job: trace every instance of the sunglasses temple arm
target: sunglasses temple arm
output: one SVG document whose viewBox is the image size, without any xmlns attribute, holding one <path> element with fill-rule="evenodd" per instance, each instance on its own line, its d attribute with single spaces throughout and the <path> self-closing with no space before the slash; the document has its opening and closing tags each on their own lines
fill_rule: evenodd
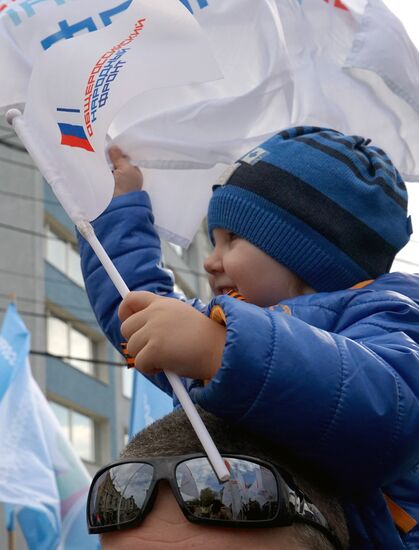
<svg viewBox="0 0 419 550">
<path fill-rule="evenodd" d="M 344 550 L 341 542 L 335 533 L 330 528 L 326 519 L 317 507 L 303 496 L 300 496 L 293 491 L 296 501 L 294 504 L 296 514 L 295 519 L 300 522 L 308 524 L 321 531 L 335 547 L 338 550 Z M 306 511 L 306 508 L 309 512 L 309 515 Z"/>
<path fill-rule="evenodd" d="M 179 400 L 201 443 L 216 474 L 220 481 L 226 481 L 231 477 L 225 464 L 206 427 L 198 413 L 187 391 L 178 376 L 172 373 L 164 371 L 172 387 L 175 394 Z M 97 237 L 91 224 L 87 221 L 81 221 L 76 224 L 79 231 L 91 246 L 108 275 L 123 299 L 129 293 L 129 289 L 118 271 Z"/>
</svg>

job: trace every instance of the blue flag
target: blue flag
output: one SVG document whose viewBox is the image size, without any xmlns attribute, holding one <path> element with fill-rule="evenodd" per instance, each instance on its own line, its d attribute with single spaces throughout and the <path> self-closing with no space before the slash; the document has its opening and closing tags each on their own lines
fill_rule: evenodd
<svg viewBox="0 0 419 550">
<path fill-rule="evenodd" d="M 5 519 L 5 526 L 7 530 L 7 531 L 11 532 L 15 530 L 15 515 L 14 510 L 12 506 L 6 504 L 4 507 Z"/>
<path fill-rule="evenodd" d="M 30 335 L 16 311 L 15 305 L 11 304 L 6 313 L 2 328 L 0 332 L 0 402 L 13 380 L 24 368 L 26 360 L 28 356 L 30 345 Z"/>
<path fill-rule="evenodd" d="M 85 507 L 90 478 L 84 466 L 68 442 L 38 385 L 32 377 L 28 357 L 30 346 L 30 336 L 14 305 L 9 305 L 0 334 L 0 502 L 7 504 L 7 518 L 12 519 L 13 512 L 25 537 L 29 550 L 71 550 L 75 549 L 92 550 L 98 548 L 97 538 L 88 536 L 85 518 Z"/>
<path fill-rule="evenodd" d="M 131 440 L 133 436 L 153 422 L 172 412 L 173 408 L 172 398 L 156 387 L 146 378 L 137 371 L 134 371 L 133 394 L 131 402 L 130 427 L 129 437 Z"/>
</svg>

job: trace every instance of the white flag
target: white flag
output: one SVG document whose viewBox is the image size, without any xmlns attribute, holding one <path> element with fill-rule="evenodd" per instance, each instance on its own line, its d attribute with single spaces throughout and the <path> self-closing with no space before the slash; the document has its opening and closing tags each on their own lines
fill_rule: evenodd
<svg viewBox="0 0 419 550">
<path fill-rule="evenodd" d="M 132 105 L 118 116 L 109 131 L 115 142 L 143 167 L 172 166 L 205 166 L 217 163 L 231 163 L 275 132 L 294 125 L 312 125 L 333 128 L 348 134 L 363 135 L 385 150 L 407 180 L 419 179 L 419 55 L 402 25 L 381 0 L 228 0 L 208 0 L 204 9 L 195 9 L 195 16 L 208 36 L 225 78 L 202 87 L 179 90 L 166 99 L 160 91 L 159 102 L 154 105 L 151 97 L 141 105 Z M 219 164 L 210 169 L 191 172 L 150 170 L 146 172 L 146 187 L 152 199 L 156 223 L 162 235 L 183 245 L 189 242 L 206 212 L 212 186 L 223 168 Z"/>
<path fill-rule="evenodd" d="M 292 125 L 305 124 L 330 127 L 348 134 L 356 134 L 372 139 L 373 144 L 384 149 L 407 180 L 419 179 L 419 54 L 401 23 L 381 0 L 302 0 L 300 7 L 294 0 L 286 1 L 278 0 L 294 77 L 294 99 Z"/>
<path fill-rule="evenodd" d="M 171 90 L 170 96 L 165 89 L 143 97 L 141 102 L 131 104 L 120 113 L 110 128 L 109 135 L 140 167 L 151 169 L 145 171 L 145 188 L 151 196 L 156 226 L 162 236 L 183 246 L 189 244 L 205 215 L 214 183 L 227 166 L 274 133 L 290 125 L 293 93 L 293 79 L 278 6 L 282 0 L 189 0 L 188 4 L 208 38 L 224 77 L 215 82 Z"/>
<path fill-rule="evenodd" d="M 239 519 L 242 508 L 242 504 L 248 500 L 246 485 L 242 475 L 237 465 L 234 469 L 228 460 L 225 458 L 225 463 L 231 475 L 230 480 L 223 485 L 222 494 L 222 503 L 226 506 L 231 508 L 233 519 Z"/>
<path fill-rule="evenodd" d="M 30 152 L 68 214 L 75 221 L 95 219 L 106 207 L 113 195 L 114 181 L 105 157 L 105 141 L 108 128 L 118 111 L 133 98 L 141 104 L 141 94 L 160 88 L 178 86 L 222 77 L 199 25 L 185 7 L 177 0 L 134 0 L 131 5 L 111 26 L 91 34 L 57 44 L 42 55 L 33 69 L 21 130 L 29 137 Z"/>
<path fill-rule="evenodd" d="M 151 195 L 157 228 L 164 236 L 184 246 L 189 243 L 206 212 L 212 186 L 225 165 L 232 163 L 267 137 L 289 126 L 307 124 L 334 128 L 349 134 L 363 135 L 385 150 L 407 180 L 419 179 L 419 116 L 418 95 L 419 55 L 402 26 L 381 0 L 206 0 L 165 0 L 164 9 L 173 9 L 173 2 L 186 6 L 193 14 L 206 35 L 225 79 L 205 84 L 154 90 L 142 94 L 141 101 L 132 101 L 120 110 L 109 129 L 109 136 L 139 165 L 146 168 L 145 188 Z M 28 77 L 34 60 L 45 47 L 58 48 L 62 39 L 74 37 L 74 56 L 66 65 L 67 71 L 78 73 L 78 46 L 79 34 L 118 22 L 130 2 L 118 0 L 2 0 L 6 8 L 0 14 L 0 70 L 9 77 L 0 90 L 0 107 L 26 100 Z M 95 192 L 89 195 L 88 200 L 95 199 Z"/>
<path fill-rule="evenodd" d="M 29 82 L 33 66 L 42 53 L 63 40 L 67 40 L 88 32 L 92 32 L 109 25 L 123 12 L 129 7 L 131 0 L 13 0 L 0 0 L 0 72 L 2 76 L 0 90 L 0 113 L 4 113 L 10 106 L 26 103 Z"/>
<path fill-rule="evenodd" d="M 243 497 L 239 484 L 238 480 L 230 480 L 225 483 L 223 487 L 222 500 L 222 504 L 228 507 L 231 507 L 232 515 L 233 520 L 239 519 L 240 514 L 242 505 L 242 501 Z"/>
<path fill-rule="evenodd" d="M 178 466 L 177 471 L 177 476 L 181 475 L 180 490 L 182 494 L 190 497 L 198 499 L 200 495 L 195 479 L 194 479 L 191 471 L 186 464 L 187 463 L 183 463 Z"/>
<path fill-rule="evenodd" d="M 272 473 L 261 465 L 255 471 L 256 478 L 248 490 L 249 499 L 256 500 L 262 506 L 266 503 L 273 501 L 277 498 L 277 494 L 278 490 L 276 485 L 276 481 Z"/>
</svg>

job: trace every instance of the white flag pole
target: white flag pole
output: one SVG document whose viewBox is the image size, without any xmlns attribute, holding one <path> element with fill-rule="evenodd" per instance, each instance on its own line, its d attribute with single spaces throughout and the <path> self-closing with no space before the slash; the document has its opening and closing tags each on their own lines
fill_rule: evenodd
<svg viewBox="0 0 419 550">
<path fill-rule="evenodd" d="M 230 477 L 229 472 L 205 425 L 198 413 L 189 395 L 178 376 L 172 373 L 164 371 L 174 391 L 186 413 L 218 477 L 222 481 L 227 481 Z M 97 237 L 91 224 L 86 220 L 77 221 L 73 220 L 81 234 L 88 241 L 122 298 L 130 292 L 128 287 L 100 242 Z M 42 149 L 38 144 L 33 143 L 23 123 L 22 113 L 16 109 L 11 109 L 6 114 L 6 118 L 9 124 L 13 126 L 16 133 L 27 149 L 33 160 L 48 181 L 47 175 L 50 171 L 45 165 Z M 58 177 L 55 173 L 52 177 Z"/>
</svg>

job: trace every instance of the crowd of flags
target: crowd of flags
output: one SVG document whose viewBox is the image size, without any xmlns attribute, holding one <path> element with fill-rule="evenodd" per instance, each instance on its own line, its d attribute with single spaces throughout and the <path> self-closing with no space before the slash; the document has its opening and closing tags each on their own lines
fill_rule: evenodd
<svg viewBox="0 0 419 550">
<path fill-rule="evenodd" d="M 98 546 L 97 538 L 88 536 L 85 518 L 85 506 L 90 477 L 85 467 L 69 443 L 45 397 L 32 375 L 29 361 L 30 335 L 15 306 L 11 303 L 6 312 L 0 334 L 0 502 L 6 504 L 6 527 L 12 531 L 17 520 L 30 550 L 51 550 L 55 549 L 70 550 L 77 548 L 85 550 L 96 550 Z"/>
<path fill-rule="evenodd" d="M 99 546 L 97 536 L 88 536 L 85 518 L 85 505 L 91 477 L 65 435 L 45 397 L 32 375 L 29 359 L 30 347 L 30 335 L 14 304 L 10 304 L 4 317 L 0 333 L 0 503 L 4 503 L 5 527 L 9 532 L 14 532 L 18 523 L 26 541 L 29 550 L 98 550 Z M 148 425 L 172 411 L 172 400 L 135 371 L 131 403 L 130 438 Z"/>
</svg>

